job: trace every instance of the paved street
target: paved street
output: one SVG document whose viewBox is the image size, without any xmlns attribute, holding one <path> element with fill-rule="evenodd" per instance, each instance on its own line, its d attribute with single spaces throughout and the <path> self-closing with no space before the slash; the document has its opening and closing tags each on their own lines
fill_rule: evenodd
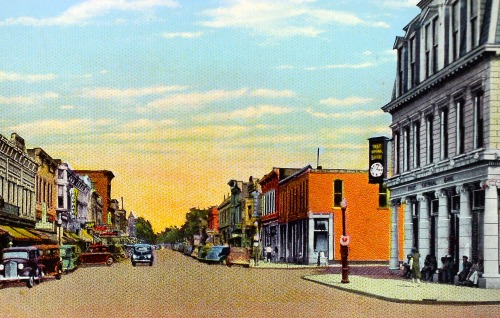
<svg viewBox="0 0 500 318">
<path fill-rule="evenodd" d="M 0 290 L 0 296 L 3 301 L 1 317 L 448 317 L 494 317 L 500 314 L 500 306 L 494 305 L 467 306 L 427 305 L 393 303 L 340 290 L 302 279 L 304 275 L 318 274 L 318 270 L 312 268 L 296 269 L 246 268 L 203 264 L 189 257 L 170 250 L 156 251 L 157 260 L 153 267 L 143 266 L 132 267 L 129 262 L 117 263 L 111 266 L 83 267 L 57 281 L 48 280 L 30 290 L 23 285 L 6 287 Z"/>
</svg>

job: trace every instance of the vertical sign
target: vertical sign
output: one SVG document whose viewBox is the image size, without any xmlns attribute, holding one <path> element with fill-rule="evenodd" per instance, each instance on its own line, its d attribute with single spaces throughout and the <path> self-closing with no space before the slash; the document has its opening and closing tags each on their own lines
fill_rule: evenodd
<svg viewBox="0 0 500 318">
<path fill-rule="evenodd" d="M 386 177 L 387 179 L 387 145 L 389 138 L 385 137 L 373 137 L 368 139 L 369 141 L 369 165 L 368 169 L 369 177 L 369 183 L 379 183 L 383 182 Z"/>
</svg>

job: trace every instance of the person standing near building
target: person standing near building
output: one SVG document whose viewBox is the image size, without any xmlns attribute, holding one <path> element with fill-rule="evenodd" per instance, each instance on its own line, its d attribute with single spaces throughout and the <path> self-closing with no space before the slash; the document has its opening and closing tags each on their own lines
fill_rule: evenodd
<svg viewBox="0 0 500 318">
<path fill-rule="evenodd" d="M 420 255 L 415 247 L 412 250 L 412 268 L 411 266 L 412 274 L 412 278 L 413 282 L 420 283 L 421 276 L 419 260 L 420 256 Z"/>
<path fill-rule="evenodd" d="M 272 249 L 270 245 L 267 245 L 265 250 L 266 254 L 266 258 L 267 262 L 271 262 L 272 254 Z"/>
</svg>

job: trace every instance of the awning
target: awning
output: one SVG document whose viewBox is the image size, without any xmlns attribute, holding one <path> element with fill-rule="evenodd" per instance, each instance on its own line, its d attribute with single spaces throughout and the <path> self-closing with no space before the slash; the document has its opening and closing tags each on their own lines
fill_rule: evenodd
<svg viewBox="0 0 500 318">
<path fill-rule="evenodd" d="M 92 235 L 87 233 L 88 232 L 84 230 L 82 231 L 81 232 L 81 239 L 86 242 L 91 242 L 93 241 L 93 237 Z"/>
<path fill-rule="evenodd" d="M 11 226 L 4 225 L 0 225 L 0 230 L 4 231 L 5 232 L 15 240 L 22 241 L 31 241 L 36 242 L 38 243 L 43 241 L 43 239 L 27 230 L 22 228 Z"/>
<path fill-rule="evenodd" d="M 57 244 L 58 240 L 57 235 L 56 233 L 49 233 L 37 230 L 32 229 L 28 229 L 28 231 L 40 237 L 44 242 Z"/>
</svg>

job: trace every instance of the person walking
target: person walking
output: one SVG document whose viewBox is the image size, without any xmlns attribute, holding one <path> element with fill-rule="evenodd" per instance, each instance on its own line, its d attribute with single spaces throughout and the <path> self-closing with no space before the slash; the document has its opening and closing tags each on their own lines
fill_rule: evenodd
<svg viewBox="0 0 500 318">
<path fill-rule="evenodd" d="M 270 245 L 267 245 L 266 250 L 265 248 L 266 254 L 266 258 L 267 262 L 271 262 L 272 256 L 272 249 Z"/>
<path fill-rule="evenodd" d="M 421 274 L 419 261 L 420 255 L 415 247 L 412 250 L 412 263 L 411 267 L 412 273 L 412 281 L 417 283 L 420 284 Z"/>
</svg>

